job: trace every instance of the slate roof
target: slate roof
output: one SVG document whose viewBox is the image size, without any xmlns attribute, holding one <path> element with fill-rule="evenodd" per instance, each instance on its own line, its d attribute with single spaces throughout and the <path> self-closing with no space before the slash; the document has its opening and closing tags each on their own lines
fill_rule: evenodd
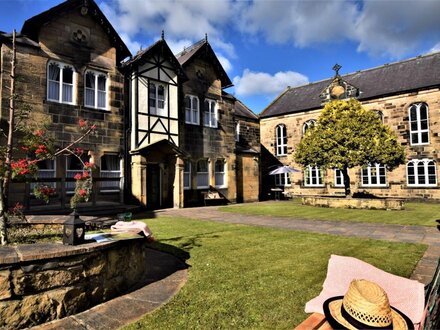
<svg viewBox="0 0 440 330">
<path fill-rule="evenodd" d="M 117 50 L 117 61 L 118 63 L 128 56 L 131 56 L 131 53 L 119 35 L 97 5 L 93 0 L 66 0 L 60 4 L 49 9 L 25 21 L 22 28 L 21 33 L 27 36 L 38 43 L 38 36 L 41 26 L 45 24 L 57 15 L 73 10 L 79 10 L 83 7 L 87 7 L 87 15 L 89 15 L 99 23 L 107 33 L 112 44 Z"/>
<path fill-rule="evenodd" d="M 237 99 L 235 103 L 235 114 L 238 116 L 250 119 L 257 120 L 258 120 L 258 117 L 245 105 L 239 100 Z"/>
<path fill-rule="evenodd" d="M 361 101 L 364 100 L 392 95 L 423 89 L 440 86 L 440 52 L 430 54 L 370 69 L 360 71 L 341 76 L 348 83 L 359 88 L 361 95 L 357 98 Z M 260 118 L 264 118 L 322 108 L 322 102 L 319 96 L 322 91 L 330 84 L 334 77 L 328 79 L 293 88 L 288 88 L 283 92 L 260 114 Z"/>
<path fill-rule="evenodd" d="M 16 42 L 17 44 L 21 44 L 37 48 L 40 48 L 40 45 L 34 41 L 25 36 L 20 33 L 16 33 Z M 12 33 L 7 33 L 0 31 L 0 44 L 3 43 L 10 43 L 12 44 L 13 37 Z"/>
<path fill-rule="evenodd" d="M 233 86 L 232 82 L 214 52 L 207 39 L 205 38 L 185 49 L 181 52 L 175 55 L 180 64 L 184 67 L 190 62 L 190 60 L 196 57 L 196 55 L 201 54 L 209 59 L 213 64 L 214 68 L 217 72 L 221 81 L 223 89 Z M 204 48 L 206 52 L 202 54 Z"/>
</svg>

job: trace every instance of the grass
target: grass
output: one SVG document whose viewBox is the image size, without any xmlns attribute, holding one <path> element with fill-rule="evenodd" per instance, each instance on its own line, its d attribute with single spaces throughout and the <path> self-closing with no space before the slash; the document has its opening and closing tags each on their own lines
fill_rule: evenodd
<svg viewBox="0 0 440 330">
<path fill-rule="evenodd" d="M 400 211 L 372 210 L 349 209 L 331 208 L 325 208 L 303 205 L 301 204 L 301 200 L 298 198 L 291 201 L 280 201 L 265 203 L 254 203 L 220 207 L 219 210 L 227 212 L 257 215 L 288 217 L 303 219 L 358 222 L 395 224 L 406 225 L 433 226 L 438 224 L 434 221 L 440 218 L 440 203 L 427 203 L 409 202 L 405 203 L 405 209 Z"/>
<path fill-rule="evenodd" d="M 304 311 L 304 304 L 319 293 L 326 274 L 328 260 L 331 254 L 335 254 L 356 257 L 384 270 L 408 278 L 427 246 L 308 233 L 176 218 L 160 218 L 147 220 L 148 225 L 153 231 L 161 246 L 165 246 L 165 250 L 180 250 L 179 256 L 190 265 L 188 282 L 172 300 L 153 313 L 145 316 L 139 321 L 130 325 L 125 329 L 291 329 L 307 317 Z"/>
</svg>

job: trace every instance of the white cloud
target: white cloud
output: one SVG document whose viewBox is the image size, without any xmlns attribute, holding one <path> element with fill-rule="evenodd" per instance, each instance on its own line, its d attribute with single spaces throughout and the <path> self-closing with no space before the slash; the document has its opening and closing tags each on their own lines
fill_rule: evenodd
<svg viewBox="0 0 440 330">
<path fill-rule="evenodd" d="M 235 86 L 235 91 L 237 95 L 242 96 L 258 95 L 273 96 L 278 94 L 284 90 L 288 86 L 294 87 L 308 83 L 309 81 L 307 77 L 297 72 L 290 71 L 278 72 L 273 75 L 263 72 L 254 72 L 248 69 L 245 69 L 242 76 L 238 76 L 234 77 L 233 82 Z"/>
<path fill-rule="evenodd" d="M 186 48 L 194 43 L 193 42 L 192 40 L 186 39 L 175 40 L 173 39 L 165 38 L 166 41 L 168 45 L 174 54 L 175 54 L 179 53 L 183 51 L 186 46 Z"/>
<path fill-rule="evenodd" d="M 440 50 L 440 42 L 439 42 L 431 48 L 428 53 L 430 53 L 439 52 Z"/>
<path fill-rule="evenodd" d="M 227 58 L 220 54 L 217 54 L 217 57 L 222 66 L 226 72 L 231 72 L 231 71 L 233 67 L 231 63 Z"/>
</svg>

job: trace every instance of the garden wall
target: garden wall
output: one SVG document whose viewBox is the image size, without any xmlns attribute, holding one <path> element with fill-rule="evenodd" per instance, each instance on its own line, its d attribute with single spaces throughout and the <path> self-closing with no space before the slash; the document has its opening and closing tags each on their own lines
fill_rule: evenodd
<svg viewBox="0 0 440 330">
<path fill-rule="evenodd" d="M 352 198 L 323 197 L 316 196 L 311 196 L 307 197 L 302 197 L 302 205 L 308 205 L 324 207 L 339 208 L 367 209 L 392 210 L 404 210 L 404 201 L 401 199 L 394 199 L 390 198 L 382 199 L 374 199 Z"/>
<path fill-rule="evenodd" d="M 101 243 L 92 243 L 75 246 L 67 246 L 60 244 L 38 244 L 0 247 L 0 328 L 14 329 L 28 327 L 77 313 L 133 289 L 142 284 L 148 266 L 146 260 L 149 251 L 145 239 L 130 240 Z"/>
</svg>

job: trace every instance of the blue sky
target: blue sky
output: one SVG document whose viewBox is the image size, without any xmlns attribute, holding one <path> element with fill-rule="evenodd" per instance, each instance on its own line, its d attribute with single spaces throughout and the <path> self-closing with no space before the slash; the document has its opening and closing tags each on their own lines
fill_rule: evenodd
<svg viewBox="0 0 440 330">
<path fill-rule="evenodd" d="M 252 1 L 230 0 L 96 0 L 99 6 L 112 23 L 133 54 L 160 38 L 161 30 L 165 30 L 165 38 L 175 53 L 208 35 L 208 39 L 235 86 L 226 90 L 241 100 L 257 114 L 288 86 L 295 86 L 328 78 L 333 75 L 332 67 L 336 62 L 343 66 L 339 73 L 344 74 L 373 67 L 440 50 L 440 0 L 336 0 L 332 1 L 304 0 L 256 0 Z M 0 30 L 9 32 L 13 29 L 20 30 L 25 19 L 29 18 L 61 2 L 60 0 L 0 0 Z"/>
</svg>

